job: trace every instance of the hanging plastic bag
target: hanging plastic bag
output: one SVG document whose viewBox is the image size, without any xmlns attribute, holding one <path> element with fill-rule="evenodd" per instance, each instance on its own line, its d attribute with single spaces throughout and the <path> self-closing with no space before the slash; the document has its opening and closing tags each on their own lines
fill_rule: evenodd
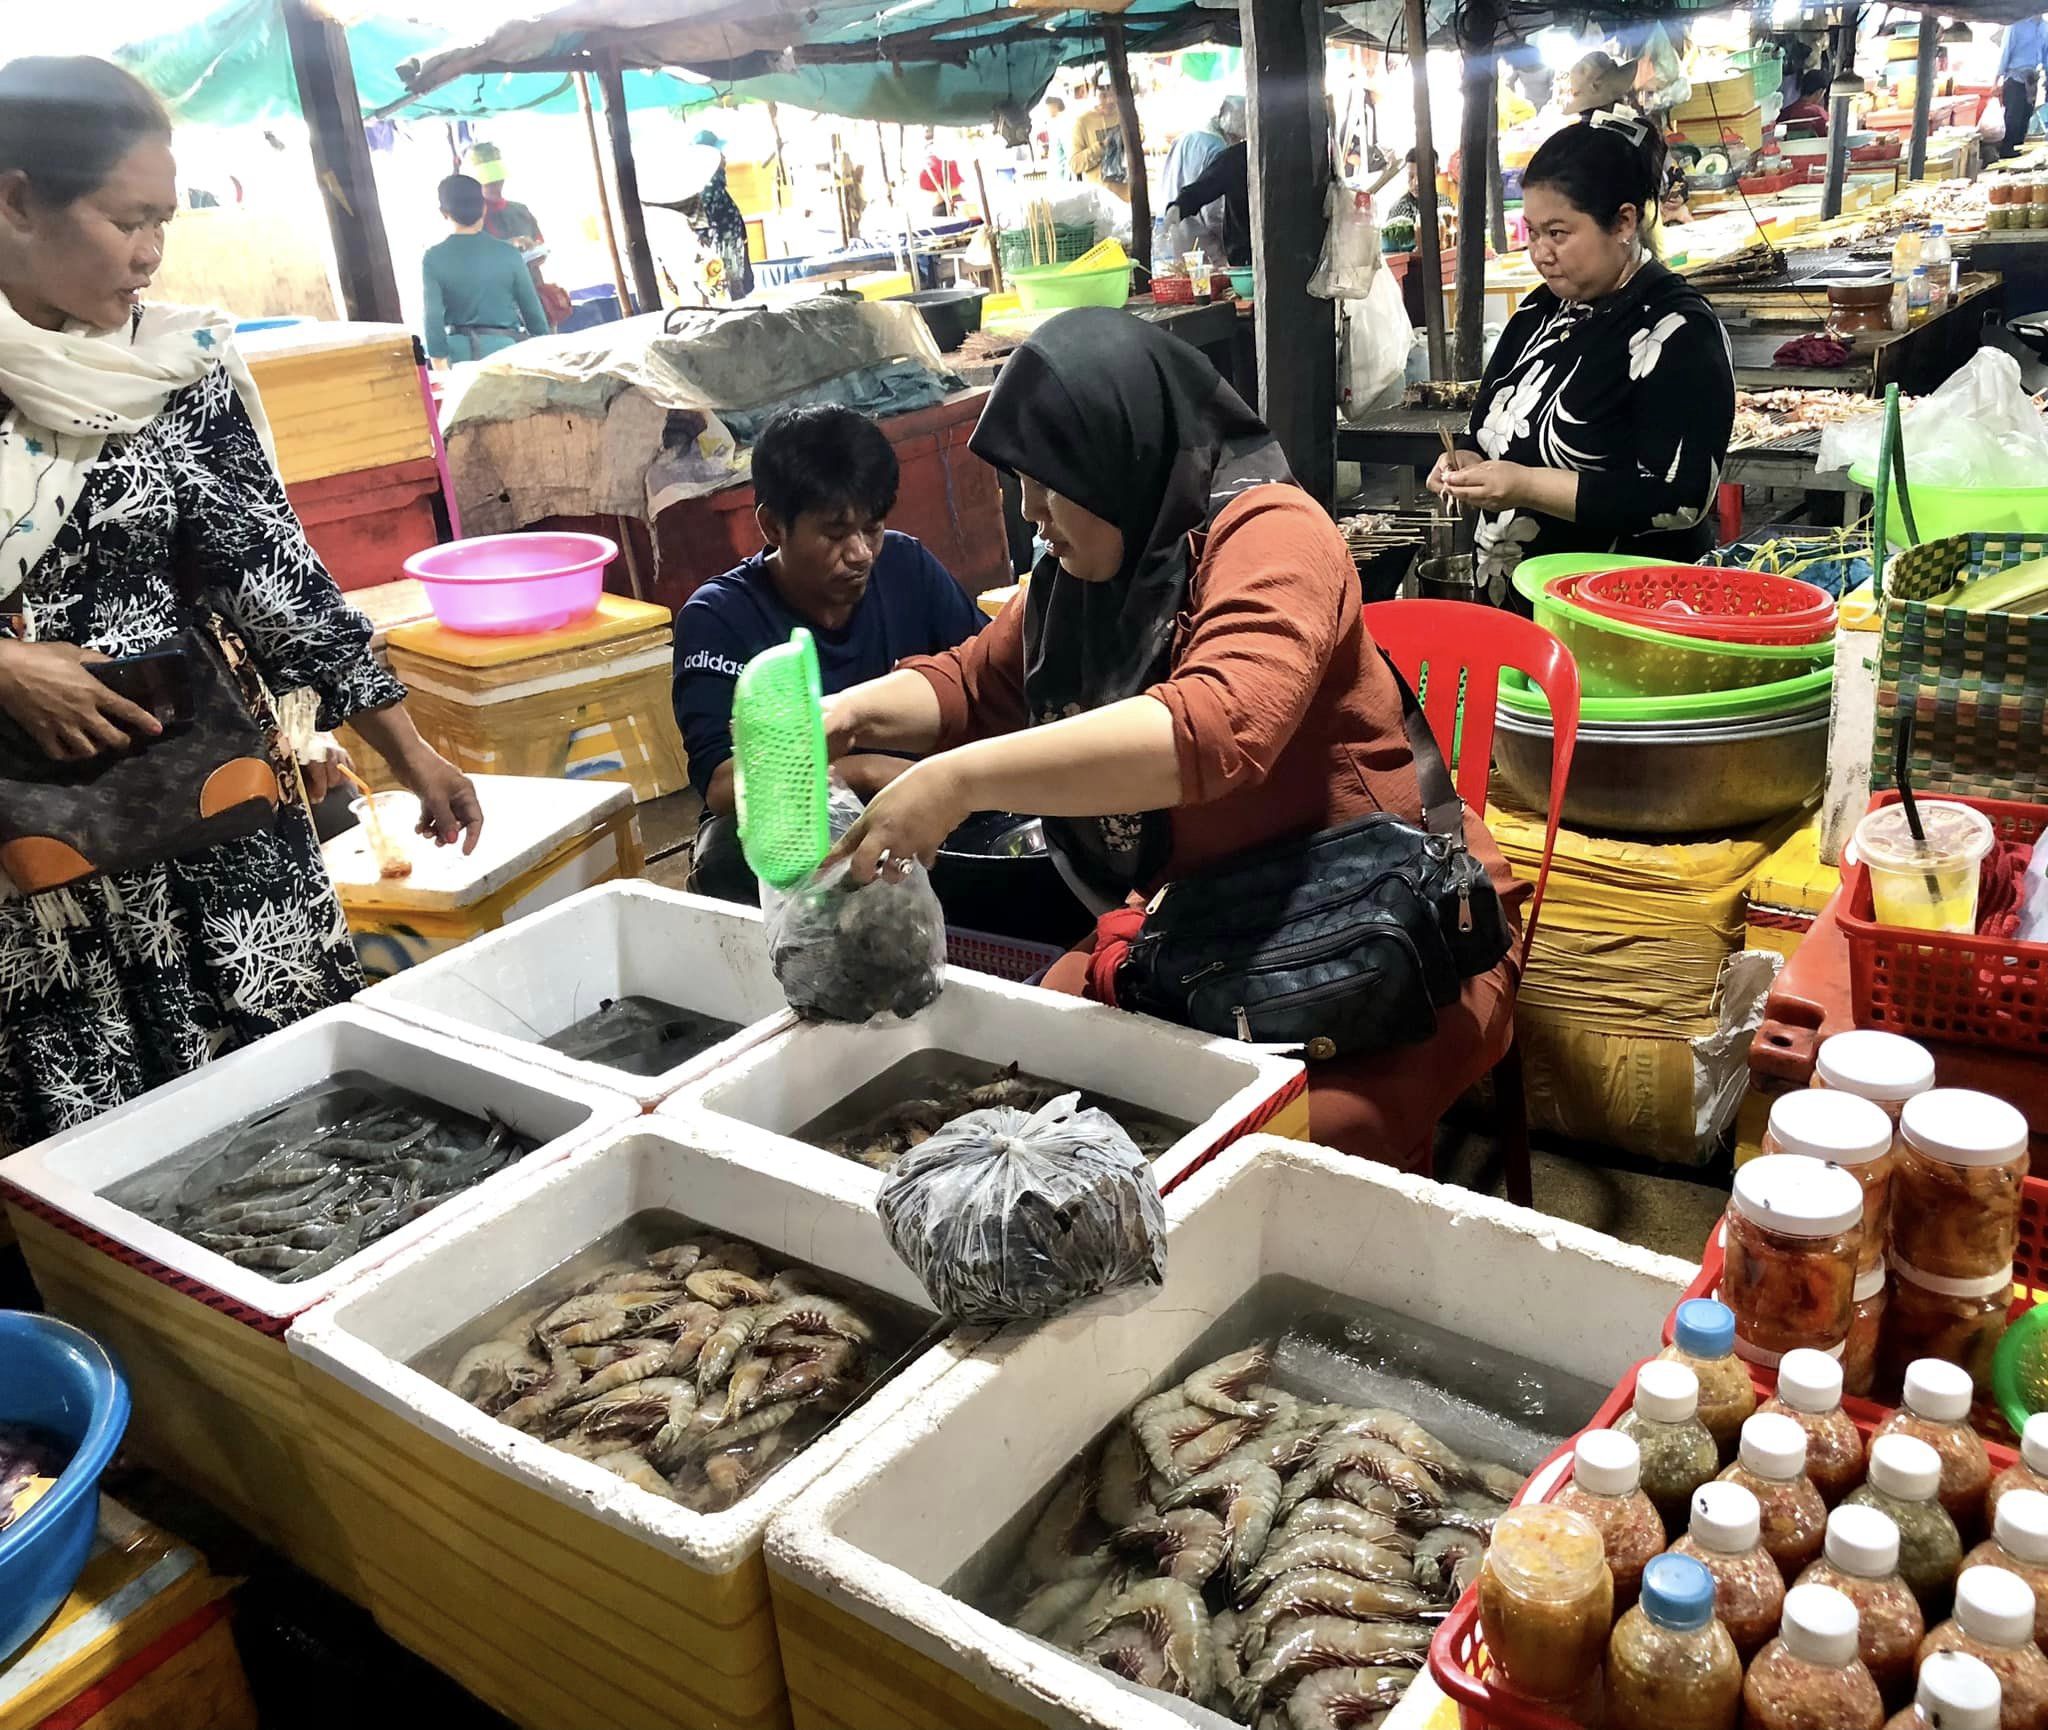
<svg viewBox="0 0 2048 1730">
<path fill-rule="evenodd" d="M 1904 405 L 1901 411 L 1901 431 L 1909 483 L 1977 488 L 2036 487 L 2048 469 L 2048 429 L 2025 389 L 2017 360 L 1999 349 L 1983 348 L 1933 393 Z M 1816 467 L 1822 471 L 1852 468 L 1875 474 L 1885 413 L 1880 402 L 1871 412 L 1824 428 Z"/>
<path fill-rule="evenodd" d="M 1307 286 L 1310 294 L 1324 299 L 1357 299 L 1369 295 L 1375 277 L 1383 272 L 1380 239 L 1370 197 L 1363 190 L 1348 188 L 1333 180 L 1326 192 L 1326 228 L 1321 259 Z"/>
<path fill-rule="evenodd" d="M 1398 401 L 1405 383 L 1414 337 L 1402 296 L 1391 269 L 1378 269 L 1364 298 L 1340 301 L 1340 414 L 1350 421 Z"/>
<path fill-rule="evenodd" d="M 1163 1208 L 1152 1168 L 1120 1125 L 1100 1109 L 1079 1109 L 1079 1093 L 1068 1093 L 1032 1113 L 1001 1107 L 971 1112 L 948 1123 L 897 1162 L 884 1179 L 877 1206 L 888 1240 L 944 1315 L 966 1324 L 1049 1318 L 1093 1295 L 1128 1286 L 1163 1282 L 1166 1256 Z"/>
<path fill-rule="evenodd" d="M 1693 89 L 1670 37 L 1661 23 L 1653 23 L 1646 37 L 1639 55 L 1635 85 L 1640 107 L 1651 113 L 1662 113 L 1689 101 Z"/>
<path fill-rule="evenodd" d="M 913 864 L 906 873 L 886 873 L 859 889 L 849 883 L 845 862 L 825 866 L 789 892 L 762 885 L 764 921 L 772 969 L 792 1009 L 814 1018 L 859 1023 L 885 1013 L 907 1018 L 935 1001 L 942 986 L 946 944 L 943 910 L 922 866 Z M 864 807 L 856 794 L 835 781 L 828 804 L 828 824 L 835 842 L 851 829 Z"/>
</svg>

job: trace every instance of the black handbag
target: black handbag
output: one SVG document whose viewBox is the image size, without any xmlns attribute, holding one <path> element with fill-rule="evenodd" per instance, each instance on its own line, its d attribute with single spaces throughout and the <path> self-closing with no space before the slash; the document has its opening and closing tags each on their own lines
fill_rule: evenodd
<svg viewBox="0 0 2048 1730">
<path fill-rule="evenodd" d="M 264 732 L 252 714 L 221 648 L 209 631 L 188 627 L 177 640 L 192 692 L 190 720 L 172 723 L 155 740 L 79 762 L 51 760 L 11 717 L 0 715 L 0 868 L 24 895 L 66 886 L 106 873 L 137 869 L 269 828 L 274 822 L 281 793 Z"/>
<path fill-rule="evenodd" d="M 1414 693 L 1391 660 L 1424 807 L 1423 825 L 1380 812 L 1332 829 L 1253 850 L 1211 871 L 1171 883 L 1154 901 L 1114 978 L 1117 1004 L 1214 1034 L 1260 1043 L 1302 1046 L 1313 1060 L 1359 1055 L 1428 1040 L 1437 1029 L 1437 1011 L 1457 999 L 1464 979 L 1492 969 L 1510 950 L 1515 937 L 1492 881 L 1465 844 L 1462 806 Z"/>
</svg>

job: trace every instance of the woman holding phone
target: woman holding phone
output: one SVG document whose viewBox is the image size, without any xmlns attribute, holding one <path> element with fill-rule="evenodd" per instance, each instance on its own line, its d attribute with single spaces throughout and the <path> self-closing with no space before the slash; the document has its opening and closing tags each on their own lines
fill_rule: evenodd
<svg viewBox="0 0 2048 1730">
<path fill-rule="evenodd" d="M 268 428 L 224 314 L 144 304 L 178 200 L 168 118 L 155 96 L 110 63 L 82 57 L 20 59 L 0 69 L 0 698 L 17 750 L 78 763 L 157 738 L 158 715 L 118 690 L 175 708 L 175 677 L 144 678 L 153 657 L 217 615 L 234 638 L 235 680 L 266 737 L 288 707 L 328 729 L 350 720 L 421 800 L 423 834 L 473 847 L 482 818 L 470 781 L 423 742 L 402 707 L 404 691 L 371 656 L 369 624 L 346 604 L 304 537 L 268 454 Z M 53 1134 L 356 992 L 362 974 L 287 752 L 270 746 L 281 802 L 272 828 L 33 894 L 0 881 L 0 1153 Z M 328 767 L 305 765 L 305 796 L 327 791 Z M 136 811 L 136 833 L 146 835 L 163 813 Z M 93 670 L 107 659 L 133 664 L 109 679 Z"/>
</svg>

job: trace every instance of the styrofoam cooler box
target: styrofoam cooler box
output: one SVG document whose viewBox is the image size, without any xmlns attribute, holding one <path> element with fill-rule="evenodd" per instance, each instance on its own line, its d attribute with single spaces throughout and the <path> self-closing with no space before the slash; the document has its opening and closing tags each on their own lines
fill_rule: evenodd
<svg viewBox="0 0 2048 1730">
<path fill-rule="evenodd" d="M 115 1350 L 131 1379 L 135 1411 L 130 1438 L 140 1451 L 300 1564 L 343 1591 L 355 1592 L 341 1537 L 310 1464 L 310 1426 L 282 1338 L 291 1319 L 411 1245 L 428 1240 L 528 1172 L 560 1160 L 574 1145 L 636 1116 L 634 1102 L 345 1005 L 323 1012 L 0 1162 L 0 1187 L 36 1283 L 50 1311 L 93 1332 Z M 103 1191 L 199 1140 L 346 1070 L 360 1070 L 478 1116 L 490 1111 L 541 1144 L 516 1165 L 453 1197 L 310 1280 L 289 1284 L 237 1265 L 106 1199 Z"/>
<path fill-rule="evenodd" d="M 767 1563 L 797 1730 L 954 1730 L 1086 1725 L 1109 1730 L 1187 1730 L 1188 1723 L 1227 1727 L 1222 1715 L 1146 1692 L 1003 1624 L 942 1589 L 1000 1533 L 1028 1516 L 1081 1450 L 1167 1377 L 1216 1321 L 1269 1276 L 1285 1275 L 1569 1372 L 1603 1388 L 1657 1345 L 1664 1317 L 1697 1269 L 1539 1214 L 1304 1144 L 1254 1136 L 1229 1149 L 1167 1199 L 1168 1271 L 1163 1287 L 1109 1295 L 1043 1327 L 1006 1329 L 980 1344 L 881 1441 L 822 1477 L 769 1532 Z"/>
<path fill-rule="evenodd" d="M 919 1354 L 728 1511 L 698 1514 L 506 1426 L 407 1365 L 421 1352 L 640 1212 L 667 1210 L 930 1310 L 916 1279 L 889 1248 L 855 1169 L 785 1168 L 772 1152 L 656 1118 L 640 1119 L 472 1213 L 456 1229 L 397 1259 L 294 1324 L 288 1337 L 303 1394 L 316 1413 L 326 1475 L 373 1611 L 386 1630 L 517 1722 L 541 1730 L 603 1725 L 635 1730 L 786 1725 L 789 1719 L 760 1544 L 767 1523 L 821 1474 L 889 1437 L 956 1361 L 943 1345 Z"/>
<path fill-rule="evenodd" d="M 943 992 L 931 1006 L 908 1020 L 882 1020 L 859 1026 L 803 1022 L 756 1045 L 716 1073 L 674 1094 L 660 1109 L 665 1114 L 728 1120 L 765 1133 L 792 1159 L 823 1159 L 857 1172 L 873 1197 L 883 1174 L 795 1139 L 793 1134 L 896 1065 L 926 1052 L 942 1052 L 999 1065 L 1016 1062 L 1024 1072 L 1193 1125 L 1154 1162 L 1155 1177 L 1165 1193 L 1233 1141 L 1253 1132 L 1303 1137 L 1309 1133 L 1305 1070 L 1300 1061 L 1082 999 L 948 967 Z"/>
<path fill-rule="evenodd" d="M 370 986 L 357 1002 L 458 1039 L 475 1041 L 563 1075 L 625 1093 L 645 1109 L 795 1021 L 770 968 L 760 912 L 630 879 L 605 884 Z M 640 1076 L 549 1050 L 541 1043 L 612 999 L 643 994 L 688 1011 L 739 1024 L 740 1031 L 660 1075 Z"/>
</svg>

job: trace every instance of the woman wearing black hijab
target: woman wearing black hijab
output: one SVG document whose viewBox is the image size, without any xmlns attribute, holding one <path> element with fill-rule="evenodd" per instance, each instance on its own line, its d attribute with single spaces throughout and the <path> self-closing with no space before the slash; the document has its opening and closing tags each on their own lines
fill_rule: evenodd
<svg viewBox="0 0 2048 1730">
<path fill-rule="evenodd" d="M 970 814 L 991 809 L 1040 815 L 1066 880 L 1104 921 L 1093 952 L 1066 958 L 1046 983 L 1113 1001 L 1114 958 L 1135 928 L 1128 901 L 1250 849 L 1387 809 L 1419 821 L 1421 806 L 1394 680 L 1363 628 L 1355 570 L 1335 525 L 1293 482 L 1273 436 L 1195 349 L 1124 312 L 1082 308 L 1054 318 L 1008 360 L 971 442 L 977 455 L 1020 478 L 1025 510 L 1048 546 L 1025 593 L 977 638 L 827 701 L 832 753 L 884 749 L 924 758 L 878 796 L 839 847 L 860 882 L 910 857 L 931 861 L 943 839 Z M 1444 1108 L 1505 1051 L 1512 1013 L 1512 961 L 1469 981 L 1431 1043 L 1311 1068 L 1311 1127 L 1320 1142 L 1413 1165 Z M 1482 822 L 1467 813 L 1467 837 L 1511 908 L 1522 894 Z"/>
</svg>

